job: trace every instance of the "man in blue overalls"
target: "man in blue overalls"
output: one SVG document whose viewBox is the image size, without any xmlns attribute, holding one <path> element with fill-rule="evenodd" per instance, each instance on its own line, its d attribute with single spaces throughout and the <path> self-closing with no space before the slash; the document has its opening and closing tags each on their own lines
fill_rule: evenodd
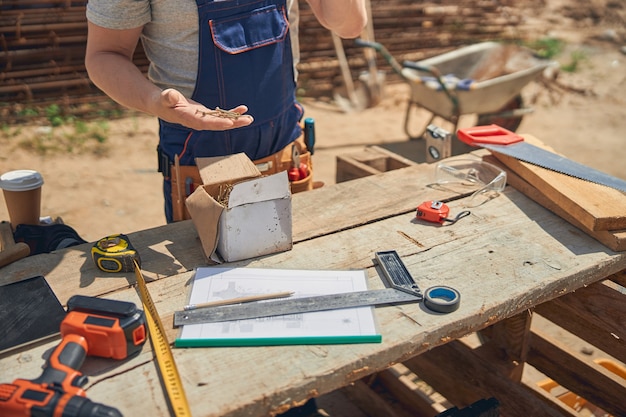
<svg viewBox="0 0 626 417">
<path fill-rule="evenodd" d="M 87 7 L 89 29 L 85 63 L 91 80 L 103 91 L 122 105 L 157 116 L 160 124 L 159 167 L 164 174 L 165 213 L 168 222 L 173 221 L 170 175 L 174 161 L 183 166 L 194 166 L 196 157 L 220 156 L 243 152 L 252 160 L 258 160 L 280 152 L 300 137 L 303 111 L 295 98 L 296 79 L 295 70 L 297 47 L 297 0 L 98 0 L 89 0 Z M 322 25 L 345 38 L 358 37 L 367 20 L 363 0 L 306 0 Z M 140 38 L 150 64 L 147 80 L 132 61 L 133 53 Z M 226 109 L 242 116 L 228 117 L 215 112 L 215 108 Z"/>
</svg>

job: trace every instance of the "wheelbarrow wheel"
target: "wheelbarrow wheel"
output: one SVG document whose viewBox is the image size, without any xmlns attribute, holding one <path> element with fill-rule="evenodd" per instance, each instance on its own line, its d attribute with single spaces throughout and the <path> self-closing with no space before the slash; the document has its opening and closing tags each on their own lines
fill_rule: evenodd
<svg viewBox="0 0 626 417">
<path fill-rule="evenodd" d="M 516 115 L 515 111 L 523 108 L 524 105 L 523 100 L 521 95 L 517 95 L 511 100 L 496 112 L 478 115 L 477 126 L 495 124 L 510 131 L 515 132 L 522 122 L 523 115 Z"/>
</svg>

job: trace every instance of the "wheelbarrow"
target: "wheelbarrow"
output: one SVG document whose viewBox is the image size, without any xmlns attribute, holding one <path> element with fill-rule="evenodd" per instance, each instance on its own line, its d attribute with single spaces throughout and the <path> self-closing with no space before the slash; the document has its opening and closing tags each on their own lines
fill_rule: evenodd
<svg viewBox="0 0 626 417">
<path fill-rule="evenodd" d="M 435 118 L 439 117 L 453 124 L 456 133 L 461 115 L 477 114 L 477 125 L 496 124 L 514 132 L 518 128 L 524 115 L 533 110 L 524 107 L 521 92 L 522 88 L 535 79 L 549 66 L 554 65 L 553 61 L 537 58 L 530 49 L 516 45 L 493 42 L 484 42 L 468 46 L 417 62 L 405 61 L 400 65 L 382 44 L 355 39 L 356 45 L 373 48 L 382 55 L 396 73 L 400 75 L 411 87 L 411 95 L 407 106 L 404 123 L 404 130 L 410 139 L 418 139 L 422 137 Z M 411 129 L 411 115 L 415 109 L 423 109 L 430 113 L 430 119 L 418 129 Z"/>
</svg>

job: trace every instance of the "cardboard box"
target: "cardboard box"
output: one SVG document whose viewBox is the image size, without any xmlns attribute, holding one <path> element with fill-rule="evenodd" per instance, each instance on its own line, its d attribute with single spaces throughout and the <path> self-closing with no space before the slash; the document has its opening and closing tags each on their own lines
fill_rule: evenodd
<svg viewBox="0 0 626 417">
<path fill-rule="evenodd" d="M 204 185 L 196 189 L 186 200 L 186 205 L 201 240 L 205 256 L 216 262 L 231 262 L 288 250 L 293 247 L 292 233 L 291 194 L 289 181 L 285 171 L 264 177 L 251 160 L 244 153 L 221 157 L 197 158 L 196 162 Z"/>
</svg>

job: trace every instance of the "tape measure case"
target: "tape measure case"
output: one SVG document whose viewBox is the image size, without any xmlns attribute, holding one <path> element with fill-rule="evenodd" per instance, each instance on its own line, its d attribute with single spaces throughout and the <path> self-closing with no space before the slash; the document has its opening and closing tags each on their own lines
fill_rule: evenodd
<svg viewBox="0 0 626 417">
<path fill-rule="evenodd" d="M 96 242 L 92 247 L 91 252 L 92 258 L 97 267 L 104 272 L 131 272 L 135 270 L 135 261 L 141 267 L 141 260 L 138 252 L 135 250 L 127 236 L 123 234 L 118 234 L 105 237 Z"/>
<path fill-rule="evenodd" d="M 197 158 L 196 162 L 204 185 L 198 188 L 187 198 L 185 203 L 201 241 L 205 255 L 215 262 L 231 262 L 289 250 L 293 247 L 292 234 L 292 210 L 290 185 L 285 171 L 264 177 L 251 160 L 243 153 L 223 157 Z"/>
</svg>

